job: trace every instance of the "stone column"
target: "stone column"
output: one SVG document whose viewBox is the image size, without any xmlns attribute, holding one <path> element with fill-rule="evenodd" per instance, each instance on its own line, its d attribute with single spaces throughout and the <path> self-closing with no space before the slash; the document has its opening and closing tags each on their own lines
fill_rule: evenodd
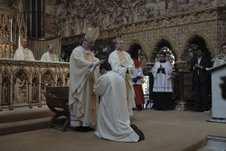
<svg viewBox="0 0 226 151">
<path fill-rule="evenodd" d="M 64 74 L 63 74 L 62 79 L 63 83 L 63 87 L 66 87 L 66 80 L 65 82 L 66 78 L 65 79 L 66 75 Z"/>
<path fill-rule="evenodd" d="M 2 94 L 3 96 L 2 91 L 2 80 L 3 82 L 2 77 L 2 69 L 0 69 L 0 111 L 2 111 Z"/>
<path fill-rule="evenodd" d="M 38 77 L 38 107 L 41 107 L 42 105 L 42 99 L 41 94 L 42 96 L 41 87 L 41 74 L 39 74 Z"/>
<path fill-rule="evenodd" d="M 28 105 L 31 109 L 33 107 L 32 94 L 32 76 L 31 74 L 28 80 Z"/>
<path fill-rule="evenodd" d="M 13 75 L 10 75 L 10 94 L 9 107 L 10 110 L 13 110 L 13 102 L 14 104 L 13 97 Z"/>
<path fill-rule="evenodd" d="M 186 62 L 179 59 L 176 63 L 177 73 L 178 81 L 177 79 L 178 83 L 177 82 L 178 86 L 179 87 L 177 87 L 179 95 L 178 94 L 178 99 L 176 103 L 177 103 L 176 106 L 176 110 L 183 111 L 185 110 L 185 106 L 186 102 L 184 100 L 184 71 L 186 63 Z"/>
</svg>

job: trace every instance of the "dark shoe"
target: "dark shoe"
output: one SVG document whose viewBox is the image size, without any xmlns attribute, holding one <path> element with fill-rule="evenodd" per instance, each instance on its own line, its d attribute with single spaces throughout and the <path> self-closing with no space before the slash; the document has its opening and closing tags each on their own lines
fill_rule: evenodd
<svg viewBox="0 0 226 151">
<path fill-rule="evenodd" d="M 75 130 L 81 132 L 87 132 L 94 131 L 94 129 L 90 127 L 86 127 L 80 126 L 78 127 L 76 127 Z"/>
<path fill-rule="evenodd" d="M 138 111 L 142 111 L 142 105 L 137 105 L 137 109 Z"/>
<path fill-rule="evenodd" d="M 138 134 L 139 138 L 138 142 L 144 140 L 145 138 L 145 137 L 142 131 L 139 129 L 138 128 L 136 125 L 132 124 L 130 125 L 133 130 Z"/>
</svg>

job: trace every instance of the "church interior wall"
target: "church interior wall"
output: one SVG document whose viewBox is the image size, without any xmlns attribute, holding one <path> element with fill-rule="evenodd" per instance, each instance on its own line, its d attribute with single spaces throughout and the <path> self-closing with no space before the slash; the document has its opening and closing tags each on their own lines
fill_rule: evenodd
<svg viewBox="0 0 226 151">
<path fill-rule="evenodd" d="M 217 25 L 217 21 L 211 21 L 207 22 L 201 23 L 187 25 L 171 27 L 167 27 L 159 29 L 146 31 L 143 32 L 133 33 L 122 35 L 123 38 L 125 43 L 125 44 L 126 49 L 127 51 L 130 45 L 135 39 L 139 40 L 142 44 L 145 52 L 148 56 L 146 57 L 150 59 L 152 54 L 153 54 L 155 47 L 158 41 L 162 39 L 166 39 L 172 46 L 173 51 L 175 52 L 179 59 L 186 48 L 186 43 L 189 39 L 190 38 L 195 35 L 199 35 L 204 38 L 207 42 L 207 44 L 213 56 L 216 54 L 216 50 L 218 50 L 217 40 L 218 38 L 216 26 Z"/>
<path fill-rule="evenodd" d="M 219 12 L 217 7 L 222 6 L 226 6 L 226 0 L 160 0 L 156 1 L 150 0 L 120 0 L 117 6 L 114 1 L 107 1 L 101 0 L 97 2 L 88 0 L 83 1 L 77 0 L 46 0 L 45 17 L 45 38 L 60 36 L 63 38 L 62 44 L 66 46 L 69 44 L 79 44 L 81 40 L 81 35 L 89 24 L 95 25 L 101 28 L 101 32 L 99 40 L 101 46 L 95 49 L 97 50 L 101 49 L 104 50 L 102 55 L 106 55 L 105 53 L 105 47 L 109 45 L 111 50 L 115 48 L 112 47 L 112 40 L 117 36 L 121 35 L 125 43 L 125 50 L 128 50 L 130 46 L 134 43 L 140 44 L 144 52 L 145 58 L 147 62 L 152 62 L 151 58 L 155 50 L 157 43 L 163 39 L 167 40 L 170 44 L 178 59 L 183 60 L 182 56 L 187 47 L 189 39 L 196 35 L 202 37 L 206 42 L 208 48 L 211 52 L 213 57 L 217 55 L 221 44 L 226 41 L 226 24 L 225 13 Z M 68 64 L 56 64 L 36 62 L 35 63 L 21 62 L 2 59 L 0 65 L 0 90 L 0 108 L 5 107 L 14 108 L 14 103 L 19 104 L 15 100 L 15 86 L 17 81 L 18 91 L 25 92 L 23 102 L 18 102 L 26 105 L 24 106 L 31 106 L 36 103 L 39 104 L 45 99 L 44 96 L 46 86 L 66 86 L 69 80 L 68 72 L 69 68 Z M 7 8 L 5 4 L 0 0 L 0 12 L 12 12 L 16 10 L 17 4 L 14 4 L 12 8 Z M 185 89 L 190 89 L 184 92 L 189 96 L 191 86 L 189 85 L 190 75 L 185 75 Z M 12 50 L 9 58 L 14 55 Z M 22 76 L 20 75 L 26 75 L 26 79 Z M 33 97 L 37 94 L 38 97 Z M 14 2 L 13 0 L 7 2 Z M 23 86 L 19 86 L 23 83 Z M 8 100 L 5 102 L 2 100 Z"/>
<path fill-rule="evenodd" d="M 102 30 L 116 28 L 122 25 L 130 23 L 134 23 L 157 17 L 164 16 L 172 15 L 181 14 L 189 12 L 198 11 L 215 7 L 226 6 L 226 2 L 223 0 L 168 0 L 170 1 L 160 0 L 156 1 L 150 0 L 122 0 L 117 3 L 115 1 L 111 1 L 101 0 L 97 2 L 87 0 L 83 1 L 75 0 L 76 1 L 69 0 L 64 1 L 59 1 L 55 8 L 55 15 L 58 16 L 56 21 L 59 26 L 59 29 L 63 37 L 68 37 L 77 35 L 83 33 L 88 24 L 94 24 L 102 29 Z"/>
</svg>

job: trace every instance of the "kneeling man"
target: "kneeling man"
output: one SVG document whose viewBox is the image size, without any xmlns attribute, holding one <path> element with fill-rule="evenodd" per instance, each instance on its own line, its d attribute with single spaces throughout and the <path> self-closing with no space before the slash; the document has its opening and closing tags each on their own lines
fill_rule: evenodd
<svg viewBox="0 0 226 151">
<path fill-rule="evenodd" d="M 134 126 L 130 126 L 129 114 L 127 108 L 126 92 L 124 79 L 122 77 L 111 71 L 111 67 L 109 63 L 108 62 L 104 62 L 104 63 L 100 65 L 100 71 L 102 75 L 95 84 L 94 87 L 94 92 L 101 97 L 98 111 L 97 122 L 97 128 L 95 133 L 98 137 L 106 139 L 115 141 L 132 142 L 137 142 L 144 139 L 144 136 L 140 136 L 139 132 L 137 134 L 137 130 L 139 131 L 139 129 L 135 128 L 134 130 Z"/>
</svg>

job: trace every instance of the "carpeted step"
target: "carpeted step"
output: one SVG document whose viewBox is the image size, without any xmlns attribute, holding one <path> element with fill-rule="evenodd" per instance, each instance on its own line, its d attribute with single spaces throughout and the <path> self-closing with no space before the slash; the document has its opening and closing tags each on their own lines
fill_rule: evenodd
<svg viewBox="0 0 226 151">
<path fill-rule="evenodd" d="M 3 123 L 19 121 L 27 120 L 31 119 L 35 119 L 49 117 L 55 115 L 47 108 L 38 108 L 36 109 L 30 109 L 18 110 L 8 111 L 4 111 L 0 112 L 0 124 Z"/>
<path fill-rule="evenodd" d="M 38 118 L 26 120 L 20 121 L 10 122 L 4 123 L 0 123 L 0 136 L 3 135 L 11 134 L 21 132 L 29 131 L 45 128 L 49 127 L 48 126 L 48 124 L 51 119 L 51 117 L 46 117 L 42 118 Z"/>
</svg>

